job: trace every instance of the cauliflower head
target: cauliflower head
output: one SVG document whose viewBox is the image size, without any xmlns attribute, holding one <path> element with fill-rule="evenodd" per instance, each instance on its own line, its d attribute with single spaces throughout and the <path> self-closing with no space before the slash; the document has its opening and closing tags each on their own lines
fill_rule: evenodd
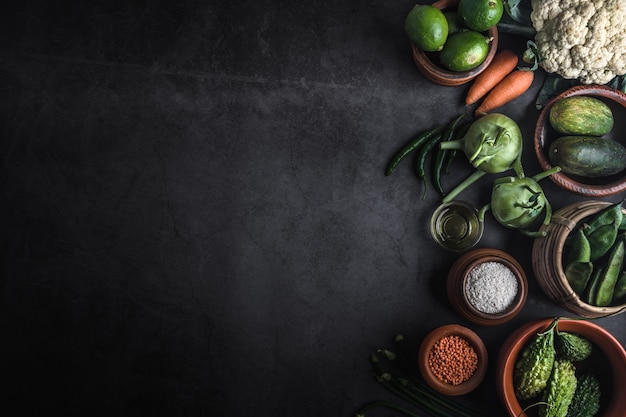
<svg viewBox="0 0 626 417">
<path fill-rule="evenodd" d="M 576 79 L 585 84 L 606 84 L 617 75 L 626 75 L 626 0 L 532 0 L 531 20 L 536 31 L 535 41 L 541 60 L 540 65 L 548 72 L 558 74 L 567 79 Z"/>
</svg>

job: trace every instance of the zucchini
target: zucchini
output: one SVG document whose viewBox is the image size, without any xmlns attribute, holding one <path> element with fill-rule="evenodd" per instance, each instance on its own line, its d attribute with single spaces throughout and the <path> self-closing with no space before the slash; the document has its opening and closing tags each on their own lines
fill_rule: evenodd
<svg viewBox="0 0 626 417">
<path fill-rule="evenodd" d="M 551 143 L 548 153 L 548 159 L 553 166 L 559 166 L 564 173 L 591 178 L 609 176 L 620 172 L 626 168 L 626 148 L 618 142 L 610 139 L 591 136 L 562 136 Z"/>
<path fill-rule="evenodd" d="M 612 112 L 608 105 L 599 99 L 588 96 L 570 96 L 562 99 L 556 102 L 551 108 L 549 114 L 549 121 L 553 128 L 558 132 L 568 135 L 582 135 L 601 136 L 611 131 L 614 124 L 614 120 Z"/>
</svg>

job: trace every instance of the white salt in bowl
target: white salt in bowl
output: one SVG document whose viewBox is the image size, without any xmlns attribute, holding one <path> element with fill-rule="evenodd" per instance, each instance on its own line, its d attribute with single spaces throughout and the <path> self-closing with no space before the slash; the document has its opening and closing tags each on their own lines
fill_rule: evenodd
<svg viewBox="0 0 626 417">
<path fill-rule="evenodd" d="M 489 326 L 504 323 L 510 320 L 520 312 L 526 300 L 528 291 L 528 284 L 526 275 L 519 262 L 510 255 L 500 250 L 492 248 L 479 248 L 470 251 L 458 258 L 449 270 L 447 282 L 447 291 L 450 302 L 455 310 L 466 319 L 476 324 Z"/>
</svg>

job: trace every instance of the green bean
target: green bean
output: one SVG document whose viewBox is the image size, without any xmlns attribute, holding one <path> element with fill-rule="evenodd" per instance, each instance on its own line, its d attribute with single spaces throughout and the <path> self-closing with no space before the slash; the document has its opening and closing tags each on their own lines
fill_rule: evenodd
<svg viewBox="0 0 626 417">
<path fill-rule="evenodd" d="M 426 174 L 425 170 L 427 157 L 429 154 L 440 141 L 442 137 L 442 134 L 437 134 L 434 136 L 425 143 L 419 151 L 416 160 L 416 172 L 419 178 L 423 180 L 424 188 L 424 193 L 423 198 L 425 198 L 426 192 L 427 187 Z"/>
<path fill-rule="evenodd" d="M 437 127 L 427 130 L 421 133 L 414 138 L 405 145 L 401 150 L 396 153 L 389 163 L 384 174 L 388 177 L 400 162 L 408 155 L 426 143 L 430 139 L 435 135 L 442 131 L 444 126 L 437 126 Z"/>
<path fill-rule="evenodd" d="M 445 192 L 442 186 L 441 181 L 441 177 L 444 171 L 444 164 L 446 160 L 447 154 L 452 150 L 440 149 L 437 152 L 433 166 L 433 180 L 435 187 L 439 192 L 440 194 L 445 196 Z M 442 136 L 441 142 L 449 141 L 453 139 L 456 130 L 456 126 L 464 116 L 463 113 L 456 118 L 449 124 L 447 126 Z"/>
</svg>

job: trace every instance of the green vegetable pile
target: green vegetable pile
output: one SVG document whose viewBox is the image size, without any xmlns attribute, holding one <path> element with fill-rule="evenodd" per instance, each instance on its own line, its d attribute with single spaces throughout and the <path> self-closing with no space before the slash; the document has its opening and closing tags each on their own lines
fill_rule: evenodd
<svg viewBox="0 0 626 417">
<path fill-rule="evenodd" d="M 563 258 L 563 269 L 571 288 L 582 299 L 589 304 L 601 307 L 623 303 L 626 298 L 626 265 L 625 261 L 626 229 L 626 217 L 623 213 L 622 202 L 607 206 L 589 218 L 582 221 L 570 235 L 566 243 Z"/>
<path fill-rule="evenodd" d="M 539 417 L 594 417 L 600 409 L 600 383 L 593 373 L 589 371 L 577 375 L 577 364 L 591 357 L 593 350 L 593 344 L 583 336 L 558 330 L 558 318 L 555 318 L 549 326 L 526 345 L 519 356 L 515 365 L 513 380 L 515 393 L 519 400 L 528 402 L 529 400 L 536 401 L 527 407 L 539 407 Z"/>
</svg>

